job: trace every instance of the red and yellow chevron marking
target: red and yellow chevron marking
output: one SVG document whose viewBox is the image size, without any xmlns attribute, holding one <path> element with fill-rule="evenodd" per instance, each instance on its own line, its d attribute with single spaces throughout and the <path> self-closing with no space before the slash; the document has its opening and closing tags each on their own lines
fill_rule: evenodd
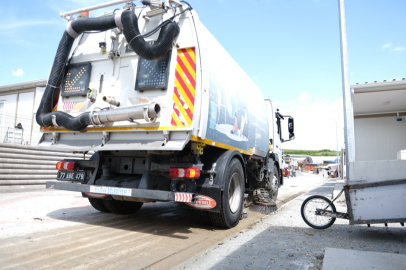
<svg viewBox="0 0 406 270">
<path fill-rule="evenodd" d="M 177 55 L 177 62 L 175 74 L 175 82 L 173 98 L 173 110 L 171 120 L 171 125 L 173 126 L 184 127 L 191 126 L 193 117 L 195 96 L 196 78 L 196 61 L 195 48 L 189 48 L 185 49 L 179 49 Z"/>
</svg>

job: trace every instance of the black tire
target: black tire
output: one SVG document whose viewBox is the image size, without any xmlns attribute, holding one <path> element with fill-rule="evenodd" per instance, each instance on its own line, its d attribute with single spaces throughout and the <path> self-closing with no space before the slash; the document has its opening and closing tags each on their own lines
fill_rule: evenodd
<svg viewBox="0 0 406 270">
<path fill-rule="evenodd" d="M 324 229 L 328 228 L 334 224 L 336 218 L 332 217 L 328 217 L 315 214 L 316 209 L 324 209 L 336 213 L 336 209 L 334 205 L 330 200 L 323 196 L 317 195 L 309 197 L 302 203 L 301 209 L 301 213 L 302 217 L 306 224 L 315 229 Z"/>
<path fill-rule="evenodd" d="M 209 215 L 209 212 L 200 210 L 192 209 L 190 209 L 190 214 L 193 221 L 198 224 L 205 225 L 212 225 Z"/>
<path fill-rule="evenodd" d="M 104 205 L 107 210 L 115 214 L 125 215 L 137 213 L 136 212 L 142 207 L 143 203 L 141 202 L 119 201 L 119 200 L 112 199 L 110 200 L 103 200 Z"/>
<path fill-rule="evenodd" d="M 243 208 L 244 196 L 244 176 L 242 166 L 240 162 L 237 158 L 233 158 L 227 167 L 226 178 L 225 177 L 224 189 L 221 200 L 221 209 L 220 213 L 209 212 L 209 216 L 211 221 L 213 225 L 225 228 L 231 228 L 236 226 L 239 222 L 242 212 Z"/>
<path fill-rule="evenodd" d="M 105 200 L 101 199 L 93 198 L 88 198 L 89 201 L 92 207 L 97 210 L 101 212 L 107 213 L 111 213 L 110 212 L 105 206 L 103 202 Z"/>
</svg>

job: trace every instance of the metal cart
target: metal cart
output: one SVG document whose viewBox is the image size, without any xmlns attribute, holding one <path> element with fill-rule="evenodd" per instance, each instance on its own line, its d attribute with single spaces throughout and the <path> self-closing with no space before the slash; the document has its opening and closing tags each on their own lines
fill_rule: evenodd
<svg viewBox="0 0 406 270">
<path fill-rule="evenodd" d="M 343 93 L 344 117 L 345 141 L 346 153 L 345 166 L 347 178 L 343 189 L 338 196 L 331 201 L 329 199 L 319 195 L 311 196 L 304 201 L 301 208 L 301 213 L 304 220 L 309 226 L 318 229 L 324 229 L 329 227 L 335 222 L 336 218 L 343 218 L 348 219 L 350 225 L 357 224 L 366 224 L 383 223 L 386 225 L 389 223 L 400 223 L 403 227 L 406 220 L 406 160 L 355 161 L 354 118 L 352 99 L 352 90 L 349 83 L 347 53 L 347 46 L 345 25 L 344 0 L 338 0 L 340 13 L 340 29 L 342 61 Z M 343 193 L 344 192 L 347 205 L 347 212 L 343 213 L 337 212 L 333 202 Z"/>
</svg>

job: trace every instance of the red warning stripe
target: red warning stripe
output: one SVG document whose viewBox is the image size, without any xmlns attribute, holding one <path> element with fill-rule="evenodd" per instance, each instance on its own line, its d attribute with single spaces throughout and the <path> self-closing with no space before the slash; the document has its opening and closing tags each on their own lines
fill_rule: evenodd
<svg viewBox="0 0 406 270">
<path fill-rule="evenodd" d="M 192 194 L 190 193 L 175 193 L 175 201 L 177 202 L 181 202 L 190 203 L 192 200 Z"/>
<path fill-rule="evenodd" d="M 190 48 L 188 49 L 182 49 L 178 50 L 177 55 L 177 63 L 175 71 L 175 82 L 173 98 L 173 109 L 172 116 L 170 122 L 172 126 L 190 126 L 192 122 L 194 110 L 195 97 L 196 77 L 195 48 Z"/>
<path fill-rule="evenodd" d="M 191 57 L 187 49 L 182 49 L 182 51 L 184 55 L 189 62 L 192 67 L 194 67 L 194 70 L 196 70 L 195 67 L 195 65 L 196 67 L 195 62 Z M 192 51 L 195 58 L 195 49 L 194 47 L 190 49 L 192 50 Z"/>
<path fill-rule="evenodd" d="M 72 110 L 74 108 L 75 104 L 75 102 L 66 102 L 64 103 L 63 104 L 63 110 Z"/>
<path fill-rule="evenodd" d="M 181 77 L 177 71 L 175 74 L 175 76 L 176 78 L 182 87 L 182 89 L 185 93 L 189 99 L 192 104 L 194 104 L 194 97 L 190 91 Z"/>
<path fill-rule="evenodd" d="M 179 55 L 177 58 L 177 62 L 186 75 L 191 84 L 192 84 L 192 85 L 194 89 L 196 84 L 195 80 L 192 76 L 187 68 L 183 62 L 180 58 Z M 189 64 L 191 65 L 190 62 Z M 178 73 L 177 71 L 176 73 Z"/>
</svg>

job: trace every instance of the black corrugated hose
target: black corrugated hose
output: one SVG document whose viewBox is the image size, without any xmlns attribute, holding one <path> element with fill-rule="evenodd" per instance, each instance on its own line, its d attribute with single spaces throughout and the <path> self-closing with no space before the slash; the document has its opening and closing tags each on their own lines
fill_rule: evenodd
<svg viewBox="0 0 406 270">
<path fill-rule="evenodd" d="M 134 12 L 127 10 L 123 12 L 121 17 L 122 19 L 123 26 L 128 25 L 132 25 L 135 27 L 123 27 L 123 33 L 132 49 L 133 48 L 135 52 L 143 58 L 150 60 L 156 60 L 162 58 L 170 49 L 172 45 L 173 39 L 175 37 L 178 35 L 180 30 L 178 25 L 172 22 L 164 26 L 161 30 L 158 38 L 156 42 L 152 45 L 147 43 L 142 36 L 138 28 L 137 17 Z M 135 47 L 137 50 L 136 52 Z"/>
<path fill-rule="evenodd" d="M 44 127 L 53 126 L 54 122 L 58 125 L 70 130 L 80 131 L 84 129 L 91 124 L 90 116 L 90 112 L 86 112 L 75 117 L 63 112 L 58 111 L 52 112 L 54 99 L 61 84 L 66 63 L 75 38 L 73 37 L 65 30 L 59 45 L 47 84 L 36 115 L 36 120 L 39 125 Z M 157 41 L 153 45 L 146 43 L 138 28 L 137 17 L 133 11 L 126 10 L 121 13 L 121 19 L 124 35 L 129 44 L 136 54 L 143 58 L 150 60 L 157 60 L 163 57 L 170 50 L 174 38 L 178 35 L 180 30 L 178 25 L 174 22 L 164 22 Z M 71 28 L 78 34 L 88 31 L 96 31 L 94 30 L 105 31 L 117 27 L 115 20 L 115 14 L 97 18 L 92 18 L 77 20 L 71 22 Z M 53 114 L 55 118 L 53 123 L 52 118 Z"/>
</svg>

